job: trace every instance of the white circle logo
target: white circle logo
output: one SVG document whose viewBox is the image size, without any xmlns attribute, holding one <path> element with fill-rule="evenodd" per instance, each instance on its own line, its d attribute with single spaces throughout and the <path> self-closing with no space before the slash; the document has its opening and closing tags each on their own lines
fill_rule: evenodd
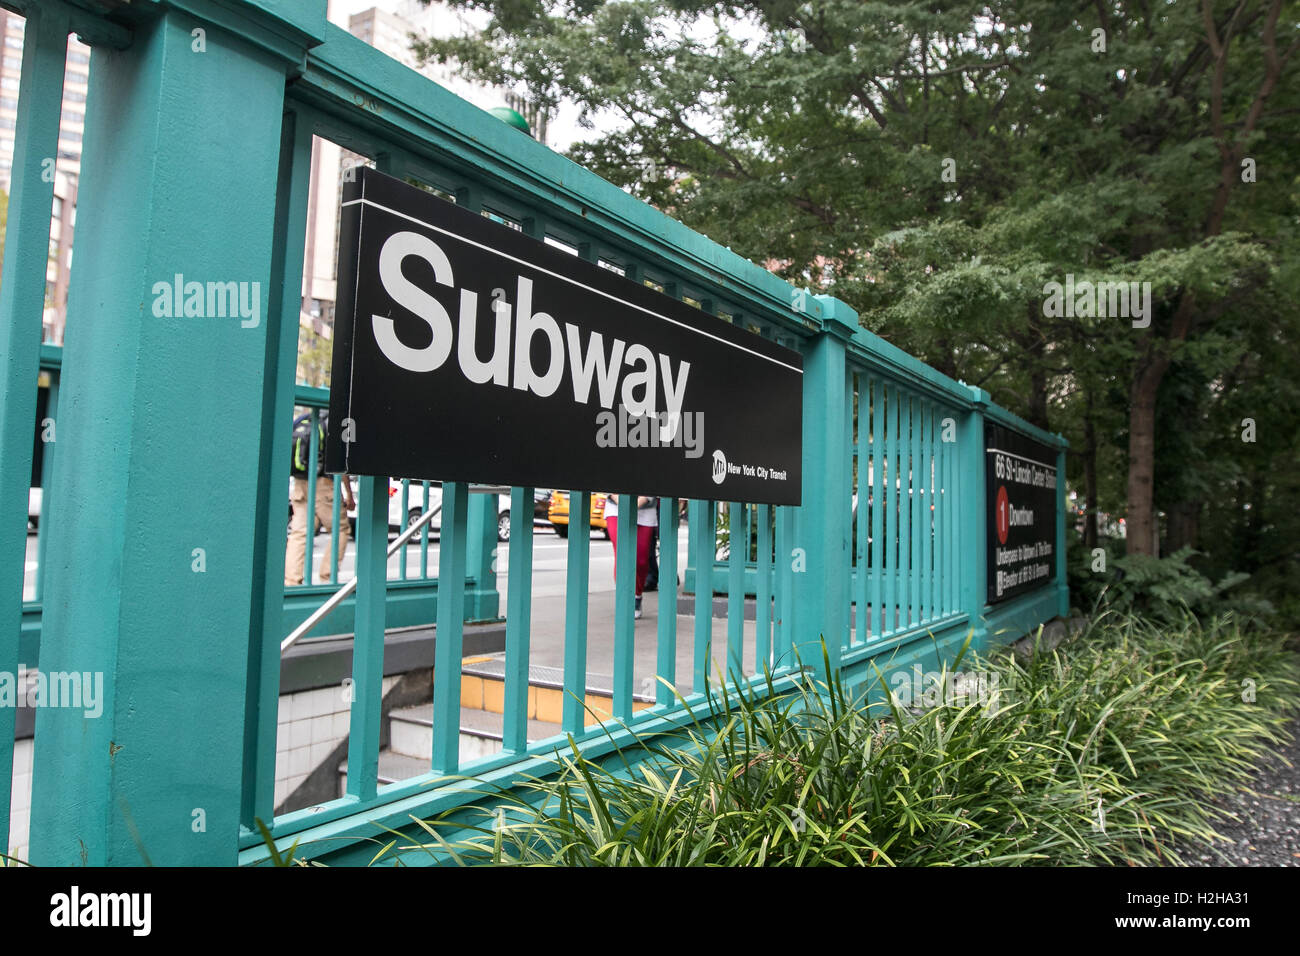
<svg viewBox="0 0 1300 956">
<path fill-rule="evenodd" d="M 713 470 L 712 477 L 715 484 L 721 484 L 726 477 L 727 469 L 727 463 L 724 455 L 721 450 L 716 450 L 713 454 Z"/>
</svg>

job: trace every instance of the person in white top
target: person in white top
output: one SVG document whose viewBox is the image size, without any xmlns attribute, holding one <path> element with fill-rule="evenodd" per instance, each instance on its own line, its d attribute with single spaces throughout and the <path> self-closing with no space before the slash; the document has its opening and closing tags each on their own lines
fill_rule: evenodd
<svg viewBox="0 0 1300 956">
<path fill-rule="evenodd" d="M 650 552 L 654 529 L 658 527 L 658 498 L 649 496 L 637 496 L 637 533 L 636 560 L 635 617 L 640 618 L 642 614 L 642 596 L 649 566 Z M 617 578 L 617 534 L 618 496 L 612 494 L 607 497 L 604 513 L 608 535 L 615 550 L 615 574 Z"/>
</svg>

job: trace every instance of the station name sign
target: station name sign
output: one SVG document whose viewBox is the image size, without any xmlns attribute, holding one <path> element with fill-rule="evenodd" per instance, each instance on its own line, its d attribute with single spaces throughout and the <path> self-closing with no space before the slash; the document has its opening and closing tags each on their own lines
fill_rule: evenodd
<svg viewBox="0 0 1300 956">
<path fill-rule="evenodd" d="M 372 169 L 359 168 L 355 181 L 345 182 L 342 204 L 327 460 L 330 472 L 783 504 L 801 501 L 802 356 L 630 279 Z"/>
<path fill-rule="evenodd" d="M 1057 517 L 1060 504 L 1057 492 L 1056 451 L 1019 433 L 985 421 L 986 488 L 988 496 L 988 561 L 987 600 L 991 605 L 1055 582 Z"/>
</svg>

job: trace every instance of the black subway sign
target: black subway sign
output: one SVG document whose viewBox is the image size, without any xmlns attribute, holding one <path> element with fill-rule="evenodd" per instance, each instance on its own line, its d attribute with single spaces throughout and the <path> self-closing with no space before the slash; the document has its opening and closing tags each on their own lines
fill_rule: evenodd
<svg viewBox="0 0 1300 956">
<path fill-rule="evenodd" d="M 630 279 L 374 170 L 362 168 L 343 193 L 327 461 L 331 472 L 786 504 L 801 503 L 802 356 Z"/>
<path fill-rule="evenodd" d="M 988 560 L 987 601 L 992 605 L 1054 582 L 1057 518 L 1059 503 L 1057 491 L 1056 452 L 1047 446 L 1010 429 L 985 421 L 986 487 L 988 498 Z"/>
</svg>

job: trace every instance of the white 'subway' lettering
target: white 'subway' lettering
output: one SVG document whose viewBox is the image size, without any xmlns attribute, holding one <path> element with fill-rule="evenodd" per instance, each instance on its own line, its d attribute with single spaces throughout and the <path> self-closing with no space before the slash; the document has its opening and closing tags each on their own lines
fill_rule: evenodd
<svg viewBox="0 0 1300 956">
<path fill-rule="evenodd" d="M 478 292 L 460 288 L 456 363 L 469 382 L 515 388 L 547 399 L 558 392 L 568 369 L 574 401 L 590 405 L 594 382 L 597 403 L 610 410 L 619 399 L 631 416 L 657 416 L 660 404 L 660 383 L 665 414 L 662 418 L 660 442 L 671 443 L 680 424 L 691 363 L 679 360 L 675 374 L 671 356 L 614 337 L 608 348 L 600 332 L 584 332 L 572 323 L 561 324 L 547 312 L 535 309 L 533 280 L 518 275 L 515 304 L 497 298 L 491 302 L 495 318 L 491 357 L 481 359 L 477 345 Z M 416 349 L 399 340 L 392 317 L 372 314 L 374 336 L 383 355 L 400 368 L 419 373 L 434 372 L 445 364 L 453 352 L 453 321 L 444 306 L 403 274 L 402 265 L 407 257 L 419 257 L 431 266 L 436 284 L 456 288 L 450 259 L 430 237 L 404 230 L 386 239 L 379 255 L 379 279 L 393 301 L 425 322 L 433 335 L 429 345 Z M 534 368 L 531 345 L 539 335 L 549 343 L 549 360 L 545 368 Z M 514 367 L 509 366 L 512 325 L 514 342 Z"/>
</svg>

